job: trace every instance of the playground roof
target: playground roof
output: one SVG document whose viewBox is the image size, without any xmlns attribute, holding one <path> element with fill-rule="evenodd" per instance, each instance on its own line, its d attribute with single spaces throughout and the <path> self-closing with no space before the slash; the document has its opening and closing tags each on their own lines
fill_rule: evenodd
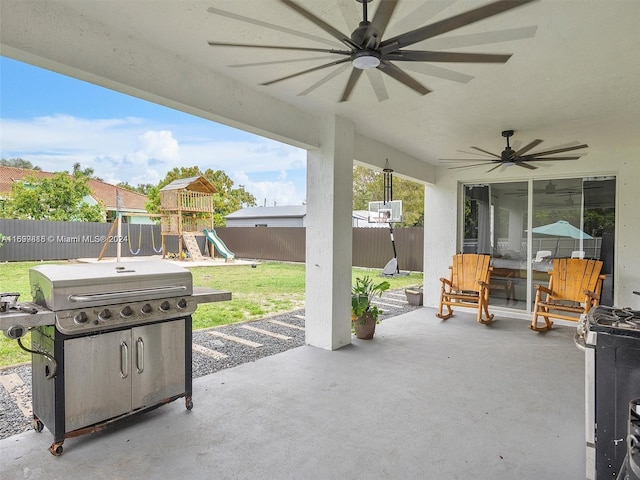
<svg viewBox="0 0 640 480">
<path fill-rule="evenodd" d="M 192 191 L 207 193 L 216 193 L 217 191 L 216 187 L 203 176 L 195 176 L 193 177 L 177 179 L 173 181 L 161 189 L 160 191 L 177 190 L 186 189 Z"/>
</svg>

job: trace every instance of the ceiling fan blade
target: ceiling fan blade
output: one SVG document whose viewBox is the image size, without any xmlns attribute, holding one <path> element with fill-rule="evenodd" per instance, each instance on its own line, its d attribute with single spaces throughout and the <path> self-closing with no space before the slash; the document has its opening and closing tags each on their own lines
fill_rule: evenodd
<svg viewBox="0 0 640 480">
<path fill-rule="evenodd" d="M 343 63 L 340 67 L 331 72 L 309 87 L 298 94 L 298 96 L 303 96 L 313 91 L 322 85 L 340 74 L 351 66 L 347 63 Z"/>
<path fill-rule="evenodd" d="M 512 54 L 487 54 L 473 53 L 451 52 L 417 51 L 398 51 L 383 55 L 384 59 L 396 61 L 442 62 L 478 63 L 504 63 L 509 60 Z"/>
<path fill-rule="evenodd" d="M 403 32 L 414 30 L 424 25 L 424 19 L 429 19 L 434 18 L 457 1 L 455 0 L 438 0 L 440 1 L 425 2 L 420 6 L 410 12 L 400 19 L 394 22 L 394 28 L 396 31 Z"/>
<path fill-rule="evenodd" d="M 373 18 L 368 26 L 364 36 L 365 40 L 365 45 L 371 48 L 377 48 L 397 5 L 397 0 L 382 0 L 379 5 L 375 13 Z M 372 38 L 374 42 L 370 42 Z"/>
<path fill-rule="evenodd" d="M 377 69 L 366 69 L 365 71 L 368 78 L 379 102 L 381 102 L 389 99 L 389 96 L 381 74 Z"/>
<path fill-rule="evenodd" d="M 478 147 L 473 146 L 470 148 L 472 148 L 479 151 L 489 155 L 497 158 L 499 159 L 503 158 L 501 156 L 491 152 L 485 150 Z"/>
<path fill-rule="evenodd" d="M 496 15 L 526 4 L 536 0 L 500 0 L 468 11 L 443 20 L 391 38 L 384 41 L 380 44 L 380 50 L 381 54 L 386 54 L 404 47 L 442 34 Z"/>
<path fill-rule="evenodd" d="M 341 97 L 340 102 L 344 102 L 347 101 L 356 83 L 361 75 L 363 70 L 355 68 L 353 68 L 350 76 L 346 86 Z"/>
<path fill-rule="evenodd" d="M 494 162 L 492 161 L 488 161 L 484 162 L 475 164 L 467 165 L 462 165 L 450 167 L 447 168 L 449 169 L 461 169 L 474 167 L 479 166 L 485 166 L 490 162 Z"/>
<path fill-rule="evenodd" d="M 388 61 L 382 60 L 380 64 L 377 68 L 384 73 L 385 73 L 399 82 L 412 89 L 422 95 L 428 94 L 432 91 L 426 87 L 402 70 Z"/>
<path fill-rule="evenodd" d="M 566 160 L 576 160 L 582 158 L 579 156 L 570 156 L 550 157 L 546 157 L 538 158 L 538 157 L 534 155 L 533 158 L 529 158 L 529 155 L 521 158 L 527 161 L 545 161 Z"/>
<path fill-rule="evenodd" d="M 537 167 L 529 164 L 522 161 L 519 161 L 515 162 L 516 167 L 517 166 L 523 167 L 532 170 L 537 169 Z"/>
<path fill-rule="evenodd" d="M 501 161 L 500 163 L 487 171 L 486 173 L 489 173 L 501 167 L 504 167 L 504 165 Z"/>
<path fill-rule="evenodd" d="M 482 160 L 477 158 L 473 159 L 470 158 L 466 159 L 455 159 L 443 158 L 438 160 L 440 163 L 444 163 L 467 162 L 473 162 L 484 161 Z M 485 162 L 493 162 L 496 160 L 490 159 L 486 159 Z"/>
<path fill-rule="evenodd" d="M 329 45 L 334 45 L 334 42 L 331 40 L 295 30 L 248 17 L 229 12 L 212 7 L 206 9 L 209 13 L 252 24 L 269 29 L 303 38 L 309 39 L 317 42 Z"/>
<path fill-rule="evenodd" d="M 252 63 L 238 64 L 228 65 L 228 67 L 233 68 L 239 68 L 270 65 L 285 64 L 303 62 L 322 60 L 330 60 L 335 57 L 329 56 L 319 56 L 317 57 L 309 57 L 297 59 L 280 60 L 274 61 L 258 62 Z"/>
<path fill-rule="evenodd" d="M 296 77 L 304 74 L 309 73 L 333 66 L 348 62 L 350 61 L 350 58 L 343 59 L 318 66 L 289 75 L 260 84 L 266 86 L 273 84 Z"/>
<path fill-rule="evenodd" d="M 333 27 L 303 7 L 291 0 L 281 0 L 279 1 L 303 16 L 341 42 L 350 48 L 360 48 L 351 39 L 351 38 Z"/>
<path fill-rule="evenodd" d="M 582 145 L 570 146 L 572 147 L 559 148 L 546 151 L 533 153 L 527 156 L 530 157 L 534 157 L 550 155 L 557 153 L 565 152 L 585 148 L 589 147 L 588 146 L 587 144 L 580 144 Z"/>
<path fill-rule="evenodd" d="M 432 50 L 444 50 L 463 47 L 492 44 L 529 38 L 533 38 L 537 30 L 537 26 L 529 26 L 510 29 L 453 36 L 442 38 L 434 38 L 428 39 L 424 46 Z"/>
<path fill-rule="evenodd" d="M 417 73 L 436 77 L 465 84 L 466 84 L 475 77 L 428 63 L 414 62 L 409 62 L 405 65 L 403 65 L 404 69 Z"/>
<path fill-rule="evenodd" d="M 482 155 L 481 154 L 476 152 L 471 152 L 462 150 L 458 150 L 456 151 L 465 154 L 472 155 L 476 155 L 480 157 L 484 156 Z M 497 156 L 494 154 L 489 154 L 492 156 Z M 477 161 L 477 158 L 476 159 Z"/>
<path fill-rule="evenodd" d="M 207 43 L 211 46 L 234 47 L 240 47 L 256 49 L 270 49 L 279 50 L 302 51 L 313 52 L 328 53 L 346 55 L 352 55 L 351 51 L 331 49 L 317 48 L 299 47 L 287 46 L 271 45 L 249 44 L 219 42 L 209 41 Z"/>
<path fill-rule="evenodd" d="M 544 141 L 540 139 L 536 139 L 534 140 L 517 151 L 515 152 L 514 156 L 519 157 L 536 146 L 543 142 Z"/>
</svg>

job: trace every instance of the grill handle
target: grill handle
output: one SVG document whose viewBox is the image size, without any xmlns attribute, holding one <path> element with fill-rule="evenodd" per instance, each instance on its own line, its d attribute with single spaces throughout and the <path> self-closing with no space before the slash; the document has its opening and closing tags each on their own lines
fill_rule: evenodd
<svg viewBox="0 0 640 480">
<path fill-rule="evenodd" d="M 128 377 L 129 373 L 129 352 L 127 343 L 123 341 L 120 346 L 121 362 L 121 378 L 124 379 Z"/>
<path fill-rule="evenodd" d="M 159 287 L 147 289 L 141 289 L 123 292 L 114 292 L 79 295 L 73 294 L 68 297 L 71 302 L 89 302 L 100 301 L 123 300 L 128 298 L 139 299 L 149 295 L 158 294 L 162 295 L 179 294 L 187 291 L 187 286 L 168 286 L 166 287 Z"/>
<path fill-rule="evenodd" d="M 144 343 L 143 339 L 139 336 L 136 343 L 136 361 L 137 373 L 139 374 L 143 373 L 144 369 Z"/>
</svg>

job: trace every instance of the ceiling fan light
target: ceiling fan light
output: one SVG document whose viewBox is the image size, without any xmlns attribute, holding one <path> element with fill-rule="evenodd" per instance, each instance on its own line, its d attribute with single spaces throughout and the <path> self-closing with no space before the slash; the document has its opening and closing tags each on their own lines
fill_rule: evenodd
<svg viewBox="0 0 640 480">
<path fill-rule="evenodd" d="M 376 51 L 372 50 L 361 50 L 354 53 L 352 57 L 352 66 L 356 68 L 364 70 L 378 67 L 380 64 L 380 55 Z"/>
</svg>

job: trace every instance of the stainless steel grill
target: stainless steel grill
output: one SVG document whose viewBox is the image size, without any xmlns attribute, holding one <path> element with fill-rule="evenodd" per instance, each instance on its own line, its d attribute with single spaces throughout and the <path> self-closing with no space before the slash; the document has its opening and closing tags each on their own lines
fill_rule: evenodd
<svg viewBox="0 0 640 480">
<path fill-rule="evenodd" d="M 191 272 L 168 262 L 154 261 L 109 264 L 43 265 L 31 269 L 29 274 L 33 303 L 15 304 L 0 314 L 0 327 L 8 337 L 20 339 L 29 329 L 32 333 L 32 371 L 34 428 L 39 432 L 46 426 L 53 434 L 54 440 L 49 449 L 55 456 L 62 453 L 64 439 L 103 429 L 107 424 L 158 407 L 183 396 L 188 410 L 193 407 L 191 380 L 191 315 L 200 303 L 231 300 L 231 292 L 193 288 Z"/>
<path fill-rule="evenodd" d="M 586 428 L 586 478 L 592 480 L 614 479 L 629 480 L 639 479 L 638 450 L 637 444 L 640 440 L 637 427 L 640 409 L 635 406 L 635 399 L 640 398 L 640 311 L 628 308 L 617 308 L 605 306 L 597 306 L 581 319 L 585 342 Z"/>
</svg>

